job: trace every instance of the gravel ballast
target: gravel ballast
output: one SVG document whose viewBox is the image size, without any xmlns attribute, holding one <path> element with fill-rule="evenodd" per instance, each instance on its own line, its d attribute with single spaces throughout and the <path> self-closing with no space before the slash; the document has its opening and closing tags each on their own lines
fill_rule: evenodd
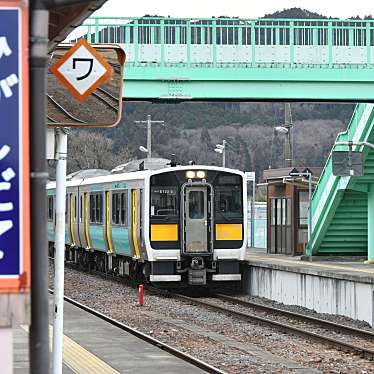
<svg viewBox="0 0 374 374">
<path fill-rule="evenodd" d="M 229 373 L 362 373 L 374 373 L 374 363 L 353 354 L 341 352 L 326 345 L 310 341 L 304 338 L 280 332 L 272 328 L 240 320 L 235 317 L 216 312 L 173 298 L 145 293 L 145 304 L 140 308 L 137 303 L 138 294 L 136 290 L 126 285 L 94 275 L 67 268 L 65 272 L 65 295 L 98 311 L 135 328 Z M 50 265 L 50 285 L 53 285 L 53 267 Z"/>
</svg>

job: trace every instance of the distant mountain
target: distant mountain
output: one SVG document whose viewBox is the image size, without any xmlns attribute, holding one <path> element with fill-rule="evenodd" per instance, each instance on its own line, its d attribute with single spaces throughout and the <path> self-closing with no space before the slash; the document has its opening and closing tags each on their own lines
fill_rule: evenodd
<svg viewBox="0 0 374 374">
<path fill-rule="evenodd" d="M 336 18 L 340 17 L 327 17 L 323 15 L 304 9 L 293 7 L 294 8 L 284 9 L 281 11 L 277 11 L 271 14 L 266 14 L 263 18 L 275 18 L 296 19 L 321 19 Z M 367 15 L 361 18 L 361 17 L 356 15 L 348 18 L 350 19 L 357 20 L 373 20 L 373 15 Z"/>
<path fill-rule="evenodd" d="M 293 7 L 295 8 L 284 9 L 281 11 L 277 11 L 271 14 L 267 14 L 262 18 L 280 18 L 301 19 L 326 19 L 327 17 L 317 13 L 304 9 Z"/>
</svg>

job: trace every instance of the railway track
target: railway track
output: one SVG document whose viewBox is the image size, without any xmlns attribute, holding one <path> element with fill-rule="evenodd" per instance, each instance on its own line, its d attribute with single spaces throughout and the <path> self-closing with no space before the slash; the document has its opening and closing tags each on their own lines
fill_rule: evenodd
<svg viewBox="0 0 374 374">
<path fill-rule="evenodd" d="M 97 317 L 114 326 L 135 336 L 140 339 L 165 351 L 180 359 L 189 363 L 195 366 L 208 373 L 217 374 L 227 374 L 227 373 L 207 363 L 181 351 L 173 347 L 138 330 L 116 320 L 81 303 L 80 303 L 73 299 L 66 296 L 65 295 L 63 300 Z M 49 293 L 53 294 L 53 290 L 49 289 Z"/>
<path fill-rule="evenodd" d="M 197 306 L 202 306 L 211 310 L 233 316 L 247 321 L 254 322 L 280 330 L 288 334 L 292 334 L 326 344 L 333 347 L 338 350 L 353 353 L 374 361 L 374 349 L 366 348 L 362 345 L 353 344 L 327 335 L 334 331 L 338 333 L 349 335 L 349 337 L 364 339 L 370 342 L 374 342 L 374 333 L 369 331 L 359 329 L 318 318 L 260 304 L 217 293 L 208 297 L 199 298 L 187 296 L 183 294 L 158 289 L 152 286 L 146 286 L 147 291 L 153 294 L 157 294 L 164 297 L 174 297 Z M 90 273 L 118 282 L 134 287 L 136 287 L 136 282 L 101 272 L 91 270 Z M 293 325 L 294 321 L 313 325 L 320 329 L 325 329 L 327 334 L 318 333 Z M 238 305 L 245 308 L 259 310 L 268 314 L 266 317 L 245 311 L 234 310 Z M 288 323 L 276 321 L 280 316 L 290 318 L 292 321 Z M 74 265 L 69 267 L 76 268 Z"/>
<path fill-rule="evenodd" d="M 272 313 L 276 315 L 280 315 L 309 323 L 314 323 L 324 328 L 337 331 L 339 333 L 345 333 L 362 338 L 369 340 L 374 340 L 374 332 L 367 331 L 341 324 L 340 324 L 323 319 L 315 317 L 278 308 L 240 299 L 223 294 L 215 294 L 215 298 L 216 297 L 222 300 L 243 306 L 253 309 L 260 310 L 267 313 Z"/>
<path fill-rule="evenodd" d="M 86 123 L 86 122 L 76 117 L 72 114 L 64 107 L 55 100 L 52 96 L 47 94 L 47 97 L 52 104 L 53 105 L 59 110 L 59 114 L 64 116 L 69 120 L 71 121 L 72 120 L 76 122 L 82 123 Z M 52 118 L 50 118 L 52 122 L 58 122 L 56 119 Z"/>
<path fill-rule="evenodd" d="M 278 309 L 244 301 L 233 297 L 217 294 L 208 301 L 200 298 L 195 298 L 181 294 L 170 294 L 173 296 L 190 303 L 208 308 L 215 311 L 231 315 L 244 320 L 254 322 L 275 328 L 289 334 L 293 334 L 327 344 L 339 350 L 355 353 L 374 361 L 374 350 L 327 336 L 329 334 L 316 333 L 300 327 L 294 326 L 290 323 L 280 322 L 272 318 L 263 317 L 252 313 L 240 311 L 233 309 L 239 305 L 252 308 L 261 308 L 267 312 L 278 313 L 293 319 L 298 319 L 309 324 L 313 323 L 319 327 L 328 328 L 328 333 L 333 329 L 350 335 L 350 336 L 363 338 L 370 341 L 374 341 L 374 334 L 373 333 L 324 320 Z"/>
</svg>

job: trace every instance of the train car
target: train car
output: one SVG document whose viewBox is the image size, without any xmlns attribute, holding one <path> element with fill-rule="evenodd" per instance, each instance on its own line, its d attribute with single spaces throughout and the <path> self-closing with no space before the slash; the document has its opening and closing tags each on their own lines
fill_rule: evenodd
<svg viewBox="0 0 374 374">
<path fill-rule="evenodd" d="M 83 178 L 72 179 L 67 183 L 66 210 L 66 259 L 101 271 L 110 272 L 123 276 L 128 275 L 160 285 L 173 286 L 195 285 L 202 286 L 216 284 L 220 282 L 237 282 L 241 280 L 239 265 L 244 258 L 247 240 L 246 178 L 241 171 L 221 167 L 192 165 L 169 167 L 156 170 L 145 170 Z M 55 219 L 55 182 L 50 182 L 47 187 L 48 203 L 48 238 L 51 250 L 53 250 Z"/>
</svg>

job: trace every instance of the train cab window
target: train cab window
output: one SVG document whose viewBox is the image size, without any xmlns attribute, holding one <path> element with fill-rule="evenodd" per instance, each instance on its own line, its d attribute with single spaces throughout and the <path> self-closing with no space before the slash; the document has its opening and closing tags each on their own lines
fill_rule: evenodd
<svg viewBox="0 0 374 374">
<path fill-rule="evenodd" d="M 95 223 L 102 224 L 102 218 L 103 206 L 102 208 L 103 200 L 102 193 L 93 193 L 95 194 L 90 194 L 90 221 L 91 223 Z"/>
<path fill-rule="evenodd" d="M 53 196 L 49 196 L 48 199 L 48 219 L 49 221 L 53 221 L 54 207 L 53 200 Z"/>
<path fill-rule="evenodd" d="M 115 192 L 113 193 L 112 194 L 112 224 L 117 225 L 119 225 L 128 226 L 127 217 L 127 207 L 128 201 L 127 196 L 127 192 Z"/>
<path fill-rule="evenodd" d="M 216 213 L 227 218 L 239 218 L 243 216 L 242 198 L 241 185 L 231 185 L 229 186 L 217 186 L 215 189 L 215 197 Z"/>
<path fill-rule="evenodd" d="M 177 198 L 177 187 L 171 186 L 164 186 L 160 187 L 151 187 L 151 216 L 174 216 L 178 215 Z"/>
</svg>

